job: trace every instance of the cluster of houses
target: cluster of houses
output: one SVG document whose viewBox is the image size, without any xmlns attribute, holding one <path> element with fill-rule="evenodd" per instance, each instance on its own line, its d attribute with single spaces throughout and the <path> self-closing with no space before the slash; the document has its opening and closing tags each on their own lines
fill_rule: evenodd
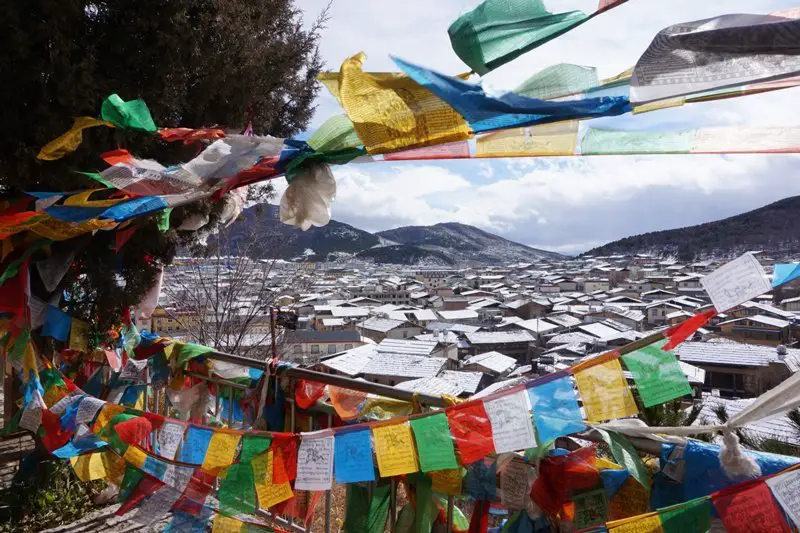
<svg viewBox="0 0 800 533">
<path fill-rule="evenodd" d="M 302 271 L 311 279 L 305 292 L 281 297 L 281 305 L 299 314 L 298 330 L 285 332 L 280 345 L 282 358 L 319 371 L 363 379 L 415 392 L 471 397 L 484 395 L 533 377 L 568 368 L 580 360 L 632 342 L 712 307 L 699 280 L 728 260 L 712 260 L 689 264 L 648 256 L 616 256 L 550 260 L 500 267 L 434 270 L 372 265 L 322 265 Z M 720 400 L 756 397 L 800 370 L 797 317 L 800 312 L 800 286 L 789 285 L 722 313 L 674 351 L 698 399 L 705 395 Z M 761 261 L 767 268 L 771 260 L 762 256 Z"/>
</svg>

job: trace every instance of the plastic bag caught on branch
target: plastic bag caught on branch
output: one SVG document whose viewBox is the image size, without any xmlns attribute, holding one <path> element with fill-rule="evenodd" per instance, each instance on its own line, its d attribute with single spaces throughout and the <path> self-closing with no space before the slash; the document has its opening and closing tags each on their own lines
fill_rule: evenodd
<svg viewBox="0 0 800 533">
<path fill-rule="evenodd" d="M 330 168 L 328 164 L 310 164 L 307 168 L 300 170 L 285 191 L 280 203 L 280 219 L 284 223 L 298 227 L 304 231 L 308 230 L 312 226 L 324 226 L 330 221 L 331 215 L 330 206 L 336 195 L 336 183 Z"/>
</svg>

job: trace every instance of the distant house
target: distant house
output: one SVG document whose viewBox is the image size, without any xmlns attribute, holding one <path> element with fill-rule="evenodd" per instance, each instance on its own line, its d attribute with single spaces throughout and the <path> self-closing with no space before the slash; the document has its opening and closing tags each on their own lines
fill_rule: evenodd
<svg viewBox="0 0 800 533">
<path fill-rule="evenodd" d="M 800 350 L 741 343 L 729 342 L 683 342 L 674 351 L 679 360 L 705 370 L 704 390 L 709 391 L 716 389 L 724 396 L 737 396 L 742 397 L 757 396 L 776 386 L 800 370 Z"/>
<path fill-rule="evenodd" d="M 424 356 L 377 352 L 364 367 L 362 371 L 365 379 L 377 383 L 393 386 L 399 383 L 418 378 L 433 378 L 443 369 L 448 359 Z"/>
<path fill-rule="evenodd" d="M 285 334 L 283 344 L 283 351 L 289 360 L 304 363 L 315 363 L 324 355 L 335 354 L 364 344 L 360 334 L 356 331 L 350 330 L 340 331 L 288 330 Z"/>
<path fill-rule="evenodd" d="M 463 369 L 469 371 L 479 371 L 496 377 L 505 375 L 511 372 L 517 366 L 517 362 L 514 358 L 495 351 L 492 351 L 472 356 L 463 362 Z"/>
<path fill-rule="evenodd" d="M 721 322 L 717 325 L 720 329 L 720 334 L 741 342 L 776 346 L 780 344 L 789 344 L 792 340 L 792 324 L 788 321 L 763 315 L 756 315 L 742 318 L 738 318 Z"/>
<path fill-rule="evenodd" d="M 387 338 L 396 339 L 402 339 L 411 338 L 422 333 L 423 328 L 407 321 L 396 320 L 387 318 L 372 317 L 362 322 L 358 323 L 357 328 L 361 335 L 371 339 L 378 343 Z"/>
<path fill-rule="evenodd" d="M 788 298 L 781 301 L 780 306 L 782 310 L 793 312 L 800 312 L 800 297 L 796 297 L 792 298 Z"/>
<path fill-rule="evenodd" d="M 532 300 L 524 299 L 519 299 L 508 302 L 504 302 L 503 307 L 509 312 L 506 314 L 512 314 L 526 320 L 545 316 L 553 307 L 549 300 L 545 299 L 536 299 Z"/>
<path fill-rule="evenodd" d="M 530 360 L 532 344 L 536 343 L 536 338 L 528 330 L 517 330 L 519 331 L 487 332 L 482 332 L 466 333 L 465 337 L 468 344 L 467 352 L 470 356 L 491 351 L 498 351 L 516 359 L 519 364 L 527 364 Z"/>
<path fill-rule="evenodd" d="M 667 323 L 667 316 L 672 313 L 679 311 L 683 311 L 683 308 L 679 305 L 666 301 L 661 301 L 650 304 L 646 308 L 647 323 L 653 326 L 663 325 Z"/>
</svg>

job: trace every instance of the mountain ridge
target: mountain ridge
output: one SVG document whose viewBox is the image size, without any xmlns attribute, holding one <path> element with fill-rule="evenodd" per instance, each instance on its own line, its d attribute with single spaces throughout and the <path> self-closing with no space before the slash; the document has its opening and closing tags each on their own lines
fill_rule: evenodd
<svg viewBox="0 0 800 533">
<path fill-rule="evenodd" d="M 757 249 L 776 254 L 790 254 L 800 252 L 800 196 L 792 196 L 750 211 L 722 219 L 692 226 L 652 232 L 626 237 L 589 250 L 581 255 L 600 255 L 645 253 L 652 254 L 673 254 L 683 261 L 709 256 L 717 256 Z"/>
<path fill-rule="evenodd" d="M 441 223 L 430 226 L 407 226 L 371 233 L 333 219 L 324 227 L 314 227 L 304 232 L 280 222 L 278 207 L 273 205 L 247 207 L 230 229 L 229 252 L 233 252 L 245 242 L 249 244 L 249 254 L 258 258 L 303 259 L 313 261 L 361 259 L 378 263 L 433 266 L 484 265 L 514 262 L 529 262 L 541 259 L 565 257 L 560 254 L 530 247 L 498 236 L 472 226 L 453 222 Z M 248 234 L 256 236 L 249 239 Z"/>
</svg>

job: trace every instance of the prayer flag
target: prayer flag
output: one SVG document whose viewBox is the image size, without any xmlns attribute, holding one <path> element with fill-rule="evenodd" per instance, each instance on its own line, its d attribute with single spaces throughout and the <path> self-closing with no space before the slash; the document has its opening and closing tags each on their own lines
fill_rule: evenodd
<svg viewBox="0 0 800 533">
<path fill-rule="evenodd" d="M 372 428 L 378 465 L 381 477 L 391 477 L 415 472 L 419 470 L 410 426 L 407 421 L 402 423 L 376 427 Z"/>
<path fill-rule="evenodd" d="M 238 447 L 241 436 L 238 432 L 219 430 L 214 431 L 208 444 L 207 451 L 203 460 L 201 469 L 213 475 L 217 475 L 223 469 L 231 465 Z"/>
<path fill-rule="evenodd" d="M 484 407 L 488 415 L 491 424 L 493 441 L 496 453 L 502 453 L 528 449 L 536 446 L 531 411 L 528 396 L 524 390 L 518 392 L 493 399 L 484 402 Z"/>
<path fill-rule="evenodd" d="M 375 477 L 371 443 L 371 435 L 368 429 L 337 433 L 335 437 L 335 452 L 334 463 L 336 482 L 341 483 L 352 483 L 366 481 L 374 481 Z"/>
<path fill-rule="evenodd" d="M 734 490 L 724 491 L 713 496 L 712 501 L 727 531 L 731 533 L 748 533 L 754 531 L 784 532 L 789 533 L 790 529 L 780 510 L 777 506 L 768 486 L 764 481 L 760 480 L 753 483 L 752 487 L 742 490 L 738 487 Z"/>
<path fill-rule="evenodd" d="M 297 477 L 295 483 L 295 490 L 325 491 L 330 489 L 332 485 L 333 471 L 334 437 L 329 431 L 325 430 L 324 434 L 303 434 L 298 452 L 297 467 Z"/>
<path fill-rule="evenodd" d="M 451 436 L 446 414 L 438 413 L 433 415 L 412 419 L 410 422 L 416 442 L 420 461 L 421 472 L 427 472 L 437 470 L 454 469 L 458 467 L 454 449 L 453 440 Z"/>
<path fill-rule="evenodd" d="M 293 493 L 290 483 L 287 481 L 280 483 L 273 483 L 274 453 L 271 449 L 267 454 L 259 455 L 253 459 L 252 464 L 256 492 L 258 499 L 259 506 L 264 509 L 268 509 L 293 497 Z"/>
<path fill-rule="evenodd" d="M 446 412 L 450 428 L 458 450 L 462 464 L 467 465 L 480 459 L 495 451 L 492 436 L 492 428 L 482 401 L 463 404 L 449 409 Z"/>
<path fill-rule="evenodd" d="M 181 451 L 179 461 L 192 464 L 199 465 L 203 464 L 209 444 L 215 432 L 212 429 L 194 425 L 190 425 L 187 431 L 186 436 Z"/>
<path fill-rule="evenodd" d="M 82 138 L 83 130 L 91 127 L 102 126 L 115 127 L 112 123 L 91 117 L 83 116 L 81 117 L 75 117 L 72 127 L 68 131 L 46 144 L 40 151 L 36 157 L 41 160 L 57 160 L 74 151 L 79 147 L 82 142 Z"/>
<path fill-rule="evenodd" d="M 220 482 L 220 487 L 218 493 L 220 508 L 224 513 L 235 514 L 242 513 L 251 514 L 255 513 L 257 506 L 255 489 L 254 470 L 251 464 L 243 463 L 234 463 L 227 468 L 224 478 Z"/>
<path fill-rule="evenodd" d="M 649 407 L 660 404 L 673 399 L 692 394 L 692 389 L 676 358 L 672 352 L 660 349 L 667 341 L 660 341 L 625 355 L 622 358 L 626 366 L 633 376 L 640 396 L 645 407 Z"/>
<path fill-rule="evenodd" d="M 556 438 L 585 430 L 586 426 L 583 421 L 574 388 L 569 377 L 563 377 L 528 389 L 539 439 L 539 443 L 543 444 L 554 441 Z"/>
<path fill-rule="evenodd" d="M 452 108 L 413 80 L 400 74 L 374 75 L 361 70 L 366 56 L 362 53 L 345 60 L 339 74 L 336 95 L 354 126 L 358 137 L 371 155 L 396 151 L 406 148 L 424 146 L 466 139 L 470 136 L 469 128 L 463 118 Z"/>
<path fill-rule="evenodd" d="M 664 533 L 684 533 L 690 531 L 701 533 L 707 533 L 710 529 L 710 521 L 711 501 L 707 498 L 700 498 L 675 506 L 665 509 L 659 511 L 659 516 L 662 528 Z"/>
<path fill-rule="evenodd" d="M 600 421 L 617 419 L 636 415 L 638 410 L 621 368 L 619 360 L 615 358 L 599 364 L 575 371 L 575 379 L 583 401 L 583 405 L 589 421 Z"/>
<path fill-rule="evenodd" d="M 57 307 L 49 305 L 41 335 L 52 337 L 60 341 L 67 341 L 70 333 L 72 318 Z"/>
<path fill-rule="evenodd" d="M 101 117 L 103 120 L 111 123 L 117 127 L 124 129 L 131 129 L 151 133 L 155 133 L 157 130 L 146 104 L 143 100 L 139 99 L 126 102 L 118 94 L 112 94 L 104 100 L 101 106 Z"/>
<path fill-rule="evenodd" d="M 772 283 L 773 288 L 791 281 L 800 277 L 800 263 L 790 263 L 786 264 L 775 264 L 774 269 Z"/>
</svg>

